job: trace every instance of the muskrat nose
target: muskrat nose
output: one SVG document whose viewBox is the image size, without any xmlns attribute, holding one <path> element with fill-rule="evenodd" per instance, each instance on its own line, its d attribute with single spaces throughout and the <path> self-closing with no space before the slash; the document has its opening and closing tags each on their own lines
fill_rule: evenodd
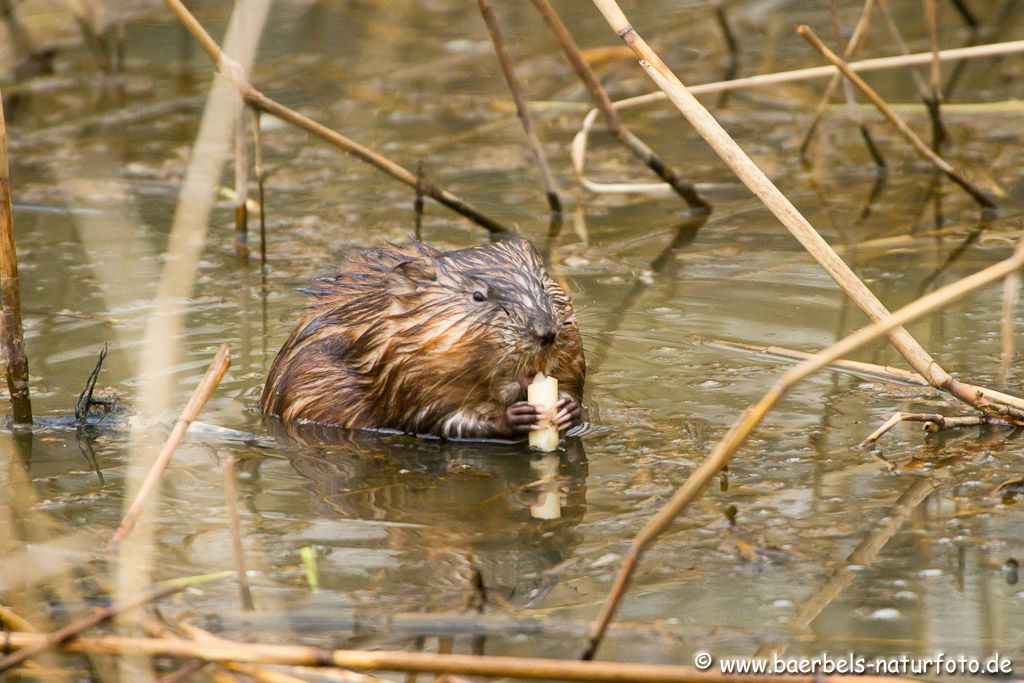
<svg viewBox="0 0 1024 683">
<path fill-rule="evenodd" d="M 553 344 L 555 340 L 557 331 L 554 327 L 548 324 L 534 324 L 531 328 L 531 332 L 535 339 L 543 346 L 547 346 Z"/>
</svg>

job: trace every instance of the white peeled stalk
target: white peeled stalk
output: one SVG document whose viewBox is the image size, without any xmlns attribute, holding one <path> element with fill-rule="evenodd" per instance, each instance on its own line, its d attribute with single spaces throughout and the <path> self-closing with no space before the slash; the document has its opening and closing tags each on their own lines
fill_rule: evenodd
<svg viewBox="0 0 1024 683">
<path fill-rule="evenodd" d="M 558 402 L 558 382 L 556 378 L 545 376 L 542 372 L 538 372 L 533 381 L 528 387 L 528 402 L 546 410 L 553 416 Z M 558 431 L 549 417 L 539 421 L 539 425 L 544 428 L 529 433 L 529 444 L 531 448 L 548 452 L 556 450 L 559 442 L 559 436 Z"/>
</svg>

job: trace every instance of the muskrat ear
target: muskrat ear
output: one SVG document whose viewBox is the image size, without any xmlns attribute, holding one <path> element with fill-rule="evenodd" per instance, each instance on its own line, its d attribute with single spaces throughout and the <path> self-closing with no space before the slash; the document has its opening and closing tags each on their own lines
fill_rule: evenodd
<svg viewBox="0 0 1024 683">
<path fill-rule="evenodd" d="M 432 259 L 424 258 L 415 258 L 401 262 L 392 268 L 392 272 L 414 282 L 419 281 L 436 281 L 437 277 L 437 272 L 435 264 Z"/>
</svg>

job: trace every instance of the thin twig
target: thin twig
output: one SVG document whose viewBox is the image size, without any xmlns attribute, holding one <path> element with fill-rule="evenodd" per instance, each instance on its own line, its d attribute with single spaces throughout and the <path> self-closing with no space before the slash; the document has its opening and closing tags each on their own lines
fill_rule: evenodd
<svg viewBox="0 0 1024 683">
<path fill-rule="evenodd" d="M 846 62 L 824 45 L 808 26 L 802 25 L 797 30 L 825 59 L 837 67 L 875 106 L 886 119 L 890 121 L 918 153 L 965 190 L 983 207 L 994 208 L 996 204 L 988 195 L 978 188 L 926 145 L 891 107 L 858 75 L 850 69 Z"/>
<path fill-rule="evenodd" d="M 234 63 L 223 54 L 217 44 L 180 0 L 164 0 L 168 6 L 196 39 L 221 73 L 227 75 L 239 90 L 246 104 L 255 109 L 270 114 L 307 132 L 349 153 L 411 187 L 416 188 L 416 176 L 407 169 L 369 148 L 364 146 L 292 109 L 269 98 L 255 88 L 234 67 Z M 467 202 L 430 182 L 424 182 L 422 192 L 493 233 L 510 232 L 509 228 L 484 214 Z"/>
<path fill-rule="evenodd" d="M 260 257 L 261 269 L 266 269 L 266 220 L 264 186 L 264 170 L 262 156 L 262 136 L 259 111 L 252 110 L 253 122 L 253 145 L 254 171 L 257 180 L 259 213 L 260 245 Z"/>
<path fill-rule="evenodd" d="M 550 168 L 542 143 L 535 129 L 532 113 L 527 99 L 522 92 L 522 87 L 516 74 L 499 25 L 488 0 L 478 0 L 478 4 L 492 41 L 500 66 L 516 107 L 517 113 L 540 170 L 546 189 L 549 206 L 553 212 L 561 212 L 562 206 L 558 191 L 558 187 Z"/>
<path fill-rule="evenodd" d="M 235 457 L 228 455 L 223 462 L 225 496 L 231 532 L 234 555 L 242 609 L 246 611 L 255 610 L 246 569 L 244 549 L 241 538 L 241 528 L 237 502 L 237 488 L 235 476 Z"/>
<path fill-rule="evenodd" d="M 108 547 L 108 553 L 129 534 L 153 491 L 158 486 L 161 475 L 187 431 L 190 424 L 194 421 L 217 386 L 230 364 L 230 355 L 227 343 L 222 344 L 199 384 L 192 394 L 140 488 Z"/>
<path fill-rule="evenodd" d="M 320 667 L 338 667 L 357 670 L 412 671 L 458 675 L 601 682 L 672 683 L 908 683 L 907 679 L 870 676 L 839 676 L 817 677 L 809 675 L 727 675 L 712 671 L 703 672 L 689 666 L 602 661 L 598 662 L 503 656 L 485 656 L 389 651 L 327 650 L 311 646 L 258 644 L 219 639 L 215 642 L 188 641 L 179 639 L 106 636 L 77 638 L 62 645 L 64 651 L 74 653 L 88 652 L 114 654 L 132 652 L 154 656 L 195 657 L 217 662 L 242 662 Z M 7 637 L 8 646 L 16 648 L 27 647 L 40 641 L 41 635 L 15 632 Z"/>
<path fill-rule="evenodd" d="M 20 289 L 12 212 L 6 126 L 2 102 L 2 93 L 0 93 L 0 297 L 2 301 L 2 327 L 0 338 L 6 358 L 6 378 L 11 400 L 15 424 L 31 425 L 33 420 L 30 398 L 28 360 L 25 351 L 20 298 Z"/>
<path fill-rule="evenodd" d="M 610 98 L 591 68 L 581 54 L 574 39 L 562 20 L 548 0 L 531 0 L 555 36 L 567 58 L 596 106 L 600 111 L 609 130 L 615 137 L 686 201 L 691 208 L 709 212 L 711 207 L 690 183 L 686 182 L 676 171 L 670 168 L 641 140 L 623 126 Z"/>
<path fill-rule="evenodd" d="M 954 7 L 965 23 L 967 23 L 971 30 L 977 30 L 980 24 L 978 20 L 966 5 L 965 0 L 951 0 Z"/>
<path fill-rule="evenodd" d="M 62 644 L 80 633 L 114 617 L 124 612 L 161 599 L 184 589 L 182 585 L 168 585 L 160 588 L 127 602 L 94 611 L 93 613 L 62 628 L 46 634 L 33 634 L 35 643 L 24 647 L 0 660 L 0 673 L 48 649 Z"/>
</svg>

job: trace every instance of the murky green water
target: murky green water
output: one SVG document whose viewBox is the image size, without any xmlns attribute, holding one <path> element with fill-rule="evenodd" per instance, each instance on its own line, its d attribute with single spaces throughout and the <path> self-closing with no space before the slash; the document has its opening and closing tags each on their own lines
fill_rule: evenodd
<svg viewBox="0 0 1024 683">
<path fill-rule="evenodd" d="M 865 322 L 771 215 L 737 183 L 676 112 L 663 104 L 625 115 L 627 123 L 695 181 L 715 184 L 711 220 L 693 233 L 678 199 L 579 195 L 558 236 L 549 239 L 545 198 L 479 17 L 470 3 L 278 2 L 272 14 L 252 78 L 262 90 L 412 167 L 423 160 L 428 176 L 535 239 L 574 293 L 591 368 L 586 402 L 596 423 L 609 428 L 545 460 L 521 448 L 440 444 L 361 435 L 328 444 L 287 439 L 260 421 L 257 405 L 262 380 L 303 299 L 295 290 L 362 247 L 407 239 L 413 230 L 412 191 L 286 126 L 265 127 L 269 270 L 237 263 L 231 206 L 218 204 L 191 298 L 176 379 L 176 403 L 182 406 L 221 341 L 230 343 L 234 364 L 202 416 L 207 423 L 269 435 L 262 447 L 199 439 L 182 446 L 166 476 L 155 575 L 164 579 L 233 567 L 219 458 L 239 458 L 243 529 L 257 606 L 274 614 L 268 621 L 239 625 L 236 589 L 229 583 L 169 601 L 178 616 L 221 614 L 231 636 L 345 645 L 409 647 L 431 618 L 402 622 L 394 615 L 462 613 L 476 564 L 494 600 L 491 616 L 537 618 L 546 635 L 487 638 L 486 652 L 559 657 L 577 652 L 629 541 L 747 406 L 757 400 L 786 367 L 774 360 L 703 345 L 705 337 L 816 350 Z M 791 654 L 1004 653 L 1019 657 L 1024 591 L 1003 564 L 1024 554 L 1021 505 L 992 493 L 1024 467 L 1015 429 L 967 429 L 931 437 L 899 426 L 872 453 L 851 448 L 896 409 L 965 413 L 936 393 L 824 372 L 798 387 L 764 422 L 721 479 L 646 556 L 602 657 L 689 663 L 694 651 L 742 655 L 773 649 Z M 37 415 L 67 415 L 104 342 L 111 348 L 101 380 L 130 404 L 139 385 L 136 364 L 176 201 L 209 78 L 205 56 L 160 8 L 127 27 L 127 72 L 122 93 L 105 83 L 82 48 L 59 53 L 49 85 L 7 103 L 27 342 Z M 838 106 L 826 120 L 809 166 L 795 154 L 821 82 L 733 93 L 714 113 L 891 309 L 1007 256 L 1024 222 L 1021 108 L 949 107 L 950 162 L 1006 191 L 998 217 L 983 223 L 972 199 L 928 170 L 872 111 L 866 117 L 891 166 L 879 182 L 855 129 Z M 41 430 L 22 447 L 37 516 L 18 505 L 24 486 L 12 461 L 0 470 L 6 518 L 5 565 L 28 568 L 0 575 L 3 595 L 42 625 L 71 580 L 88 592 L 111 574 L 103 548 L 118 522 L 129 455 L 126 434 L 83 435 Z M 999 388 L 1001 288 L 996 285 L 909 328 L 948 370 Z M 717 81 L 728 66 L 708 3 L 647 1 L 626 11 L 687 82 Z M 819 63 L 790 27 L 805 20 L 829 36 L 824 2 L 738 3 L 731 15 L 741 36 L 740 75 Z M 581 102 L 583 95 L 529 3 L 503 3 L 497 10 L 532 99 Z M 984 103 L 1024 97 L 1024 61 L 1012 57 L 972 62 L 960 73 L 951 103 Z M 586 107 L 547 107 L 540 129 L 563 187 L 574 188 L 567 148 Z M 429 201 L 422 237 L 450 249 L 484 241 L 483 232 Z M 588 167 L 601 180 L 649 179 L 647 172 L 597 132 Z M 585 47 L 613 45 L 615 38 L 589 2 L 562 2 L 565 17 Z M 1022 38 L 1024 19 L 1004 2 L 974 2 L 997 41 Z M 651 89 L 632 60 L 612 60 L 599 68 L 614 97 Z M 872 78 L 890 101 L 914 103 L 913 82 L 904 74 Z M 298 557 L 304 545 L 316 549 L 322 591 L 311 596 Z M 943 45 L 963 45 L 970 38 L 943 2 Z M 910 2 L 898 16 L 915 50 L 928 45 Z M 224 6 L 206 3 L 197 15 L 219 37 L 227 19 Z M 857 355 L 864 361 L 903 365 L 893 350 L 879 343 Z M 155 116 L 111 122 L 110 113 L 175 102 Z M 40 516 L 75 538 L 65 545 L 38 537 Z M 555 487 L 562 512 L 558 519 L 536 519 Z M 868 43 L 872 55 L 892 52 L 880 25 Z M 919 131 L 928 127 L 922 107 L 903 110 Z M 1004 389 L 1018 393 L 1022 375 L 1012 366 Z M 557 485 L 537 486 L 545 472 L 558 471 Z"/>
</svg>

